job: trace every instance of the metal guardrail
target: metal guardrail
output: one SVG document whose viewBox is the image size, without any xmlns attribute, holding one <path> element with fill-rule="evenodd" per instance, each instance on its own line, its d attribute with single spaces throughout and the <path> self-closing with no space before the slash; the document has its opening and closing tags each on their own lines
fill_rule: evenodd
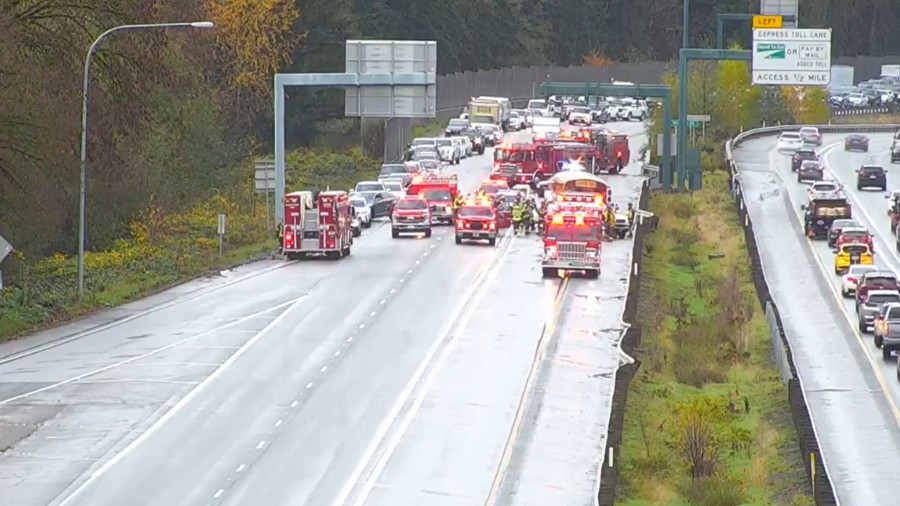
<svg viewBox="0 0 900 506">
<path fill-rule="evenodd" d="M 900 109 L 896 106 L 875 106 L 871 107 L 830 107 L 830 113 L 832 117 L 851 116 L 876 115 L 895 114 L 900 113 Z"/>
<path fill-rule="evenodd" d="M 810 415 L 805 391 L 793 360 L 791 347 L 785 335 L 779 311 L 771 295 L 763 271 L 752 223 L 741 193 L 739 173 L 733 159 L 733 148 L 748 139 L 776 135 L 786 131 L 797 131 L 802 125 L 783 125 L 753 129 L 742 133 L 725 143 L 726 163 L 733 177 L 732 188 L 744 228 L 747 247 L 751 258 L 755 286 L 761 304 L 765 307 L 768 323 L 773 334 L 772 340 L 780 371 L 787 384 L 792 414 L 798 433 L 800 446 L 806 455 L 812 455 L 815 459 L 804 459 L 808 477 L 815 481 L 813 486 L 816 504 L 820 506 L 838 504 L 828 470 L 828 465 L 820 450 L 819 437 Z M 856 132 L 871 133 L 892 133 L 900 129 L 900 124 L 863 124 L 859 125 L 816 125 L 823 134 L 835 134 Z"/>
</svg>

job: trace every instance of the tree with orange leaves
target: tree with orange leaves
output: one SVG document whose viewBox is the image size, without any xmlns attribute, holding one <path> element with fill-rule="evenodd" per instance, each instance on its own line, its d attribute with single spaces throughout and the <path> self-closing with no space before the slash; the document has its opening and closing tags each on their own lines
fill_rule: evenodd
<svg viewBox="0 0 900 506">
<path fill-rule="evenodd" d="M 271 87 L 272 77 L 284 63 L 288 62 L 299 39 L 293 32 L 300 15 L 292 0 L 206 0 L 206 5 L 216 26 L 217 45 L 223 54 L 231 84 L 240 89 L 254 93 L 266 93 Z"/>
<path fill-rule="evenodd" d="M 583 61 L 585 65 L 596 67 L 602 67 L 607 66 L 613 63 L 613 61 L 597 51 L 595 50 L 588 54 L 583 57 Z"/>
</svg>

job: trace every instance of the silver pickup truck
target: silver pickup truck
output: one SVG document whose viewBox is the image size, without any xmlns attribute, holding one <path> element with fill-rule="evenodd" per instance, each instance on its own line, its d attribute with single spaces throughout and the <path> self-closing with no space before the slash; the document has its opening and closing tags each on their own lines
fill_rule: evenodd
<svg viewBox="0 0 900 506">
<path fill-rule="evenodd" d="M 890 302 L 882 305 L 876 317 L 873 334 L 875 346 L 881 348 L 885 360 L 890 360 L 893 350 L 900 350 L 900 302 Z"/>
</svg>

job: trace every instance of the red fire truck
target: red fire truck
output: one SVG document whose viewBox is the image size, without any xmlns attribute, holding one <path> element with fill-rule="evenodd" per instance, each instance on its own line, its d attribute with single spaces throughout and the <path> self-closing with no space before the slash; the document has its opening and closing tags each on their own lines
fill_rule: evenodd
<svg viewBox="0 0 900 506">
<path fill-rule="evenodd" d="M 583 272 L 587 278 L 597 279 L 600 273 L 601 240 L 603 224 L 602 217 L 583 211 L 559 210 L 552 214 L 545 225 L 543 233 L 544 251 L 542 258 L 542 271 L 544 277 L 554 277 L 561 271 Z"/>
<path fill-rule="evenodd" d="M 322 255 L 335 259 L 350 255 L 352 242 L 351 209 L 348 194 L 342 191 L 324 191 L 314 197 L 312 192 L 301 191 L 285 195 L 283 203 L 284 207 L 283 251 L 289 260 L 293 260 L 312 255 Z"/>
<path fill-rule="evenodd" d="M 506 180 L 511 187 L 517 184 L 531 184 L 535 185 L 539 182 L 545 180 L 561 170 L 561 165 L 571 161 L 577 161 L 583 164 L 589 169 L 593 168 L 597 172 L 608 165 L 604 153 L 597 150 L 596 146 L 588 142 L 573 141 L 566 142 L 541 143 L 533 144 L 515 144 L 507 145 L 495 151 L 495 161 L 490 178 L 496 180 Z"/>
<path fill-rule="evenodd" d="M 464 240 L 486 240 L 493 247 L 496 243 L 498 228 L 498 218 L 496 209 L 490 199 L 486 198 L 468 199 L 458 210 L 455 227 L 455 238 L 456 244 L 462 244 Z"/>
<path fill-rule="evenodd" d="M 414 179 L 407 190 L 407 196 L 423 196 L 429 204 L 432 224 L 442 224 L 453 225 L 453 202 L 458 194 L 458 179 L 456 175 L 451 176 L 419 176 Z"/>
</svg>

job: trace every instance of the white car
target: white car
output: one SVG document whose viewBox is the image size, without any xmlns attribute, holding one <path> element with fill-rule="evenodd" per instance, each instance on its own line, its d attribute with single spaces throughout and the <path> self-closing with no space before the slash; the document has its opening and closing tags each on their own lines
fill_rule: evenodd
<svg viewBox="0 0 900 506">
<path fill-rule="evenodd" d="M 518 131 L 524 128 L 523 118 L 516 112 L 512 111 L 510 114 L 508 122 L 509 127 L 508 127 L 510 131 Z"/>
<path fill-rule="evenodd" d="M 461 157 L 460 149 L 459 145 L 449 138 L 440 138 L 435 141 L 436 146 L 441 159 L 443 161 L 453 164 L 458 164 Z"/>
<path fill-rule="evenodd" d="M 819 198 L 834 199 L 843 197 L 843 186 L 836 181 L 831 180 L 815 181 L 808 189 L 808 198 L 811 200 L 815 198 Z"/>
<path fill-rule="evenodd" d="M 541 99 L 533 99 L 529 101 L 526 109 L 531 112 L 535 116 L 550 116 L 552 113 L 545 100 Z"/>
<path fill-rule="evenodd" d="M 887 199 L 887 214 L 890 214 L 894 207 L 896 202 L 900 199 L 900 191 L 894 190 L 890 194 L 885 196 L 885 199 Z"/>
<path fill-rule="evenodd" d="M 579 124 L 589 126 L 592 124 L 592 114 L 590 109 L 586 107 L 574 107 L 569 110 L 568 123 L 571 125 Z"/>
<path fill-rule="evenodd" d="M 805 144 L 809 144 L 817 146 L 822 146 L 822 137 L 817 127 L 802 127 L 798 132 L 802 140 Z"/>
<path fill-rule="evenodd" d="M 866 95 L 861 93 L 852 93 L 847 96 L 847 102 L 850 106 L 855 107 L 864 107 L 869 105 L 868 99 Z"/>
<path fill-rule="evenodd" d="M 404 180 L 397 178 L 390 178 L 390 177 L 383 180 L 386 190 L 397 198 L 404 197 L 406 194 L 404 186 Z"/>
<path fill-rule="evenodd" d="M 350 204 L 355 209 L 356 215 L 360 222 L 361 228 L 367 228 L 371 227 L 372 219 L 371 210 L 369 205 L 365 199 L 361 197 L 352 197 L 350 200 Z"/>
<path fill-rule="evenodd" d="M 467 158 L 473 155 L 474 150 L 474 146 L 471 140 L 468 136 L 455 136 L 453 138 L 458 140 L 461 146 L 463 156 Z"/>
<path fill-rule="evenodd" d="M 799 149 L 803 146 L 803 140 L 798 132 L 783 132 L 779 137 L 777 141 L 777 147 L 778 151 L 795 151 Z"/>
<path fill-rule="evenodd" d="M 642 121 L 648 116 L 649 112 L 648 106 L 644 100 L 638 100 L 633 104 L 627 107 L 629 116 L 628 120 L 635 120 Z"/>
<path fill-rule="evenodd" d="M 878 267 L 871 265 L 860 265 L 851 265 L 846 273 L 841 277 L 841 292 L 844 298 L 848 298 L 855 293 L 858 281 L 864 273 L 877 271 Z"/>
</svg>

